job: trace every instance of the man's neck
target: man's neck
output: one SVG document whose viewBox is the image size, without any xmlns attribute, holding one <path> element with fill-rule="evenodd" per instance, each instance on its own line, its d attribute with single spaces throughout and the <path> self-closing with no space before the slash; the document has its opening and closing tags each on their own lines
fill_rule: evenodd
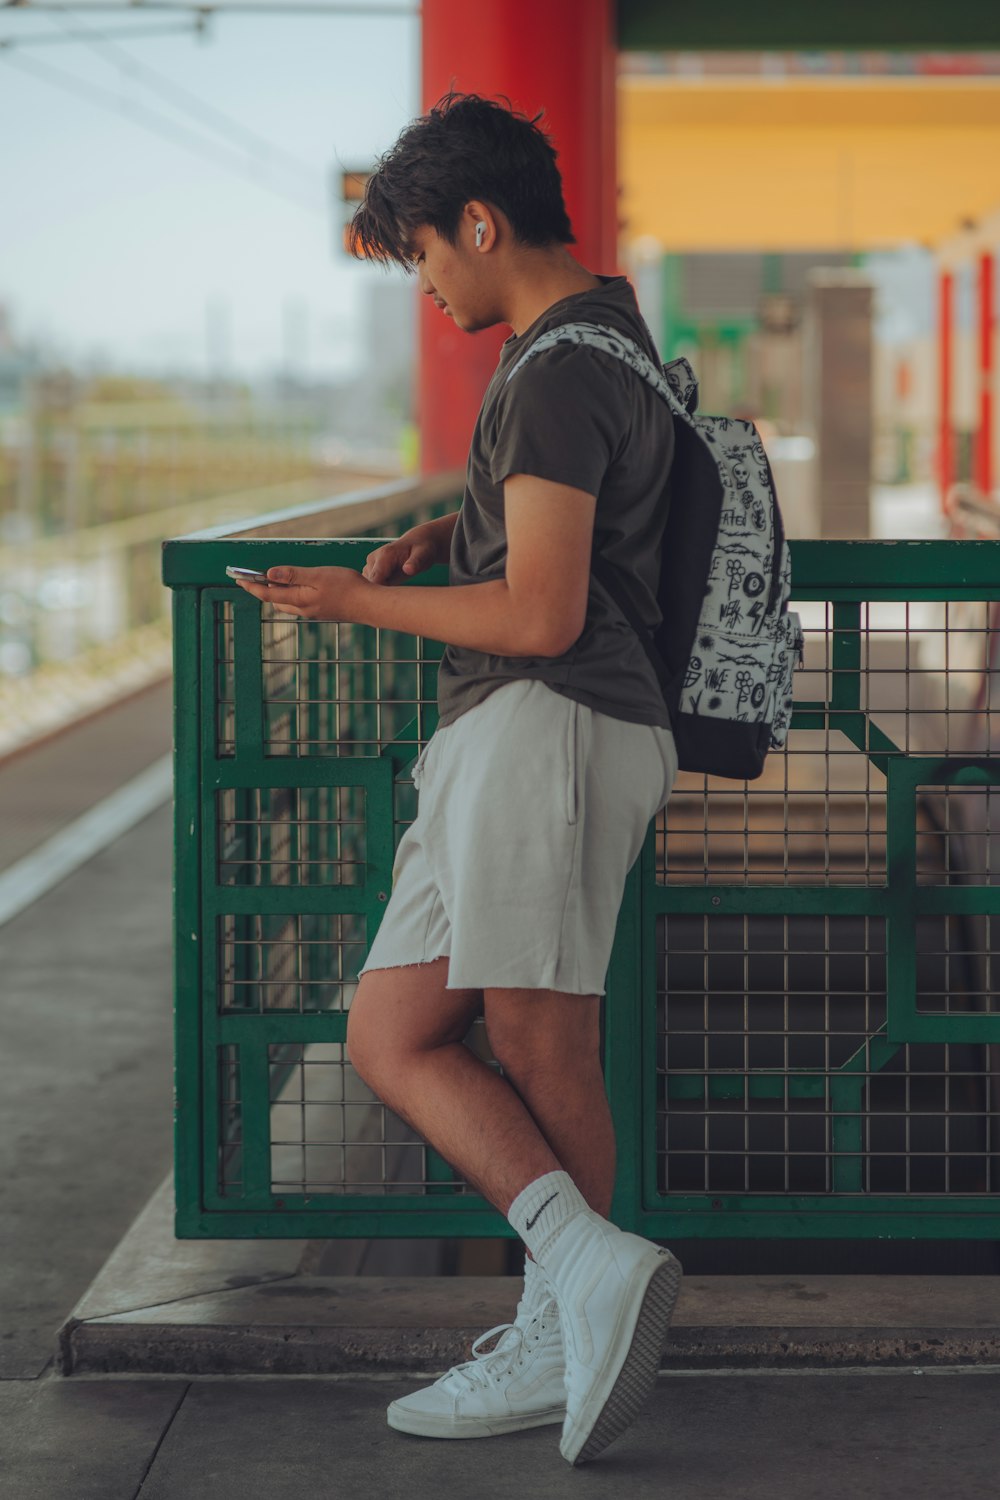
<svg viewBox="0 0 1000 1500">
<path fill-rule="evenodd" d="M 511 279 L 504 320 L 518 337 L 549 308 L 566 297 L 598 287 L 601 280 L 582 266 L 565 250 L 554 251 L 527 252 L 519 261 L 515 275 Z"/>
</svg>

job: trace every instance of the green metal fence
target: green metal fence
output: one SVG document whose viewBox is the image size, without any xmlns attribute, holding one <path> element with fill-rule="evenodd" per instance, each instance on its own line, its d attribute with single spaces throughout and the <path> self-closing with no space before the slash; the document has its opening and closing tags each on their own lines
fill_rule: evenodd
<svg viewBox="0 0 1000 1500">
<path fill-rule="evenodd" d="M 1000 1007 L 992 967 L 1000 858 L 992 812 L 1000 760 L 992 757 L 994 657 L 1000 626 L 1000 543 L 794 543 L 795 602 L 806 625 L 807 656 L 787 751 L 771 756 L 764 778 L 747 785 L 683 775 L 626 882 L 603 1009 L 603 1061 L 620 1146 L 614 1220 L 649 1236 L 1000 1237 Z M 266 523 L 229 541 L 216 530 L 165 543 L 163 580 L 173 589 L 176 698 L 176 1223 L 178 1236 L 509 1236 L 507 1222 L 374 1095 L 349 1066 L 344 1043 L 349 999 L 389 895 L 395 844 L 417 807 L 408 768 L 434 729 L 438 644 L 371 627 L 284 618 L 226 581 L 225 564 L 328 563 L 359 568 L 377 540 L 458 505 L 439 489 L 386 492 L 362 538 L 314 539 L 339 516 L 312 510 L 291 523 L 314 538 L 282 540 Z M 465 1041 L 495 1068 L 480 1017 Z M 442 567 L 405 586 L 446 584 Z"/>
</svg>

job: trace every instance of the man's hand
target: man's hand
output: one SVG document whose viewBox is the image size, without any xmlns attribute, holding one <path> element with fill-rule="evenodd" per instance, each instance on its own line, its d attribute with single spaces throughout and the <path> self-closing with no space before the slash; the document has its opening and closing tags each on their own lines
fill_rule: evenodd
<svg viewBox="0 0 1000 1500">
<path fill-rule="evenodd" d="M 369 554 L 361 575 L 375 584 L 394 585 L 433 566 L 438 562 L 437 547 L 433 533 L 425 528 L 417 527 L 399 539 L 390 541 Z"/>
<path fill-rule="evenodd" d="M 315 567 L 274 566 L 267 570 L 267 577 L 273 581 L 266 585 L 242 578 L 235 579 L 239 586 L 262 601 L 272 604 L 276 610 L 306 619 L 351 622 L 358 620 L 357 608 L 362 594 L 367 592 L 374 586 L 353 569 L 333 566 Z"/>
</svg>

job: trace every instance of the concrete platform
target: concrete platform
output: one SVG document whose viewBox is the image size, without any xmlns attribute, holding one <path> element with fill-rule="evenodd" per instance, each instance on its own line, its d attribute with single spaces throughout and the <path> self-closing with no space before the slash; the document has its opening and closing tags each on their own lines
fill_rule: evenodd
<svg viewBox="0 0 1000 1500">
<path fill-rule="evenodd" d="M 513 1317 L 520 1289 L 519 1277 L 483 1276 L 315 1274 L 311 1242 L 292 1240 L 176 1241 L 172 1225 L 172 1178 L 166 1179 L 59 1332 L 59 1367 L 62 1373 L 232 1375 L 439 1372 L 470 1356 L 469 1345 L 480 1333 Z M 1000 1365 L 1000 1276 L 716 1276 L 685 1277 L 661 1366 L 663 1370 L 897 1367 Z"/>
<path fill-rule="evenodd" d="M 410 1500 L 503 1500 L 522 1495 L 539 1500 L 586 1496 L 603 1500 L 839 1500 L 861 1494 L 868 1500 L 994 1500 L 1000 1451 L 996 1421 L 1000 1373 L 967 1368 L 935 1371 L 664 1373 L 631 1427 L 591 1463 L 574 1469 L 559 1455 L 560 1424 L 478 1441 L 443 1441 L 399 1433 L 387 1426 L 386 1405 L 414 1389 L 414 1381 L 396 1376 L 214 1379 L 103 1377 L 0 1383 L 0 1471 L 10 1500 L 265 1500 L 384 1500 L 404 1494 Z"/>
</svg>

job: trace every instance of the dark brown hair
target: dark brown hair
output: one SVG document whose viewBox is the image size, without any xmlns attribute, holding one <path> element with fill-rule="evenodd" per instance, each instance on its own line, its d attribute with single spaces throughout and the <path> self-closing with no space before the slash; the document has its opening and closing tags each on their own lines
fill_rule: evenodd
<svg viewBox="0 0 1000 1500">
<path fill-rule="evenodd" d="M 564 203 L 556 150 L 538 123 L 543 112 L 531 119 L 515 110 L 508 99 L 495 100 L 452 91 L 404 130 L 393 147 L 380 157 L 349 227 L 347 243 L 352 254 L 389 264 L 395 262 L 412 272 L 410 236 L 419 226 L 429 226 L 452 245 L 456 242 L 463 208 L 477 198 L 503 211 L 518 242 L 531 246 L 576 243 Z"/>
</svg>

